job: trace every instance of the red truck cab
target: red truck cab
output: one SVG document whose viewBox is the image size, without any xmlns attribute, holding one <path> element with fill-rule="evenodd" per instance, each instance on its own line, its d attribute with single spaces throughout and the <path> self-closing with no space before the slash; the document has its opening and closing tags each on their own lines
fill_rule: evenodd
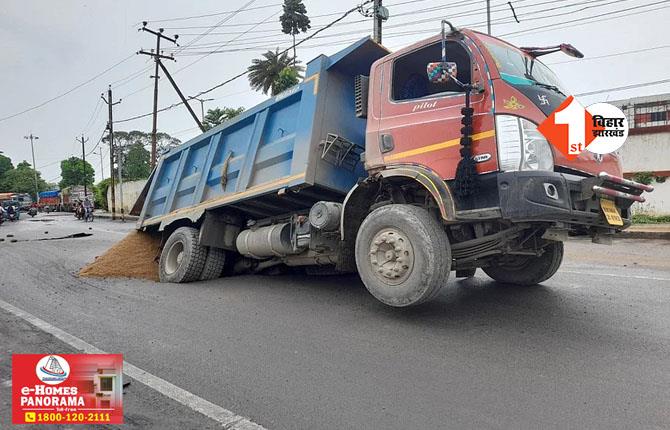
<svg viewBox="0 0 670 430">
<path fill-rule="evenodd" d="M 458 65 L 458 80 L 476 86 L 469 103 L 474 110 L 472 125 L 472 156 L 476 163 L 478 193 L 462 198 L 448 190 L 455 207 L 442 211 L 456 218 L 470 219 L 473 210 L 499 209 L 501 217 L 518 220 L 570 221 L 565 230 L 584 232 L 588 227 L 593 235 L 629 225 L 629 206 L 648 187 L 623 180 L 621 164 L 616 153 L 601 155 L 585 151 L 571 161 L 551 146 L 537 128 L 570 94 L 552 71 L 533 55 L 502 40 L 471 30 L 458 30 L 446 35 L 446 60 Z M 441 58 L 442 35 L 437 35 L 377 60 L 373 65 L 370 76 L 365 161 L 366 170 L 373 173 L 410 166 L 424 168 L 450 185 L 456 177 L 456 169 L 461 158 L 462 116 L 461 111 L 465 104 L 465 91 L 455 82 L 431 83 L 425 73 L 425 65 Z M 623 226 L 610 226 L 601 214 L 593 186 L 602 187 L 612 190 L 623 219 Z M 602 172 L 617 180 L 605 181 Z M 595 178 L 582 185 L 582 179 Z"/>
<path fill-rule="evenodd" d="M 379 59 L 372 65 L 369 79 L 365 163 L 369 177 L 354 188 L 345 201 L 341 232 L 345 241 L 356 235 L 356 267 L 371 294 L 389 305 L 403 306 L 428 300 L 437 293 L 429 287 L 419 289 L 418 285 L 443 285 L 445 276 L 437 269 L 426 269 L 421 276 L 415 274 L 417 246 L 429 248 L 425 255 L 440 255 L 441 235 L 437 229 L 415 233 L 419 240 L 402 231 L 412 231 L 415 224 L 430 224 L 414 211 L 418 205 L 439 219 L 450 249 L 449 267 L 459 277 L 472 277 L 478 267 L 499 282 L 532 285 L 545 281 L 557 271 L 563 258 L 563 242 L 568 236 L 590 235 L 595 243 L 607 243 L 614 232 L 630 226 L 630 207 L 634 201 L 645 201 L 641 194 L 654 188 L 621 178 L 622 166 L 616 154 L 598 155 L 585 150 L 575 159 L 567 159 L 548 142 L 537 128 L 570 94 L 554 73 L 537 58 L 542 48 L 518 48 L 499 39 L 475 31 L 453 29 L 448 33 L 442 33 Z M 439 63 L 457 69 L 456 79 L 438 82 L 428 78 L 425 66 Z M 475 164 L 465 182 L 459 169 L 464 160 Z M 407 284 L 413 293 L 401 294 L 395 284 Z M 582 55 L 569 45 L 558 45 L 570 54 Z M 359 212 L 368 213 L 362 223 L 356 221 Z M 411 263 L 401 256 L 409 251 Z M 379 231 L 375 236 L 365 230 Z"/>
</svg>

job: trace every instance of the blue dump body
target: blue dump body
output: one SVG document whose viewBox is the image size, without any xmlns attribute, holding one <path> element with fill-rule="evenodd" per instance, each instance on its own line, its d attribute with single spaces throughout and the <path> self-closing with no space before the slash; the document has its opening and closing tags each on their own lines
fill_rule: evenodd
<svg viewBox="0 0 670 430">
<path fill-rule="evenodd" d="M 39 196 L 41 199 L 46 198 L 50 198 L 59 197 L 60 195 L 60 191 L 45 191 L 43 192 L 39 192 Z"/>
<path fill-rule="evenodd" d="M 144 200 L 137 228 L 157 226 L 161 228 L 178 219 L 198 220 L 205 211 L 226 208 L 253 218 L 274 216 L 308 208 L 319 200 L 341 200 L 358 179 L 366 175 L 359 156 L 364 151 L 366 120 L 355 115 L 355 75 L 368 75 L 373 61 L 388 54 L 384 48 L 366 37 L 331 57 L 320 55 L 308 63 L 302 83 L 246 111 L 235 118 L 171 150 L 161 158 L 138 203 Z"/>
</svg>

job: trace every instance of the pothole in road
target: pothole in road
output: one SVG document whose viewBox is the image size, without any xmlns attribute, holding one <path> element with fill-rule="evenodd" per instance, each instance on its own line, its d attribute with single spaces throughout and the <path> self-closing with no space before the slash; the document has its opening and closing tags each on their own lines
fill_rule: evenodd
<svg viewBox="0 0 670 430">
<path fill-rule="evenodd" d="M 72 239 L 88 237 L 93 235 L 92 233 L 88 233 L 80 232 L 81 233 L 76 233 L 64 236 L 46 238 L 30 239 L 11 239 L 10 242 L 13 243 L 19 242 L 40 241 L 55 240 L 68 239 Z M 4 239 L 0 239 L 0 241 L 4 241 Z"/>
</svg>

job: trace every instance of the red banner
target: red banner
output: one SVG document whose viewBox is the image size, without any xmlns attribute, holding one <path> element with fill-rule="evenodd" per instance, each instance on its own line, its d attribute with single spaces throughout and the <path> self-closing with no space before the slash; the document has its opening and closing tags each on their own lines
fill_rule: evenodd
<svg viewBox="0 0 670 430">
<path fill-rule="evenodd" d="M 121 354 L 72 354 L 54 355 L 32 354 L 12 354 L 12 424 L 123 424 L 122 399 L 122 372 L 123 358 Z"/>
</svg>

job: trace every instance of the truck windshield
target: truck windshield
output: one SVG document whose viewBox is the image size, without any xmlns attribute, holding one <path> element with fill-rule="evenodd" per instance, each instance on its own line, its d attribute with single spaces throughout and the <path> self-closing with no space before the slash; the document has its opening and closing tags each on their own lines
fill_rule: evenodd
<svg viewBox="0 0 670 430">
<path fill-rule="evenodd" d="M 493 57 L 501 77 L 505 81 L 514 85 L 538 85 L 555 91 L 567 96 L 569 93 L 551 70 L 539 60 L 535 59 L 516 48 L 500 44 L 485 41 L 485 46 Z"/>
</svg>

